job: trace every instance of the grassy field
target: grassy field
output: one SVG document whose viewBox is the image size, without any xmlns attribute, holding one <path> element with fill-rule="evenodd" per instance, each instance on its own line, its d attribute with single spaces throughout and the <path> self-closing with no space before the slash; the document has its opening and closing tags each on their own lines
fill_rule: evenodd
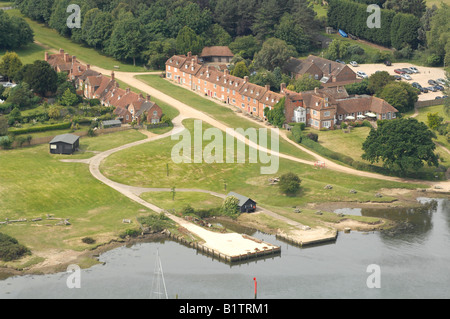
<svg viewBox="0 0 450 319">
<path fill-rule="evenodd" d="M 177 192 L 175 189 L 175 200 L 172 200 L 173 196 L 172 192 L 150 192 L 142 194 L 141 197 L 148 202 L 153 204 L 159 207 L 162 207 L 167 210 L 175 210 L 175 212 L 179 212 L 185 207 L 189 205 L 195 209 L 207 209 L 220 207 L 223 203 L 223 199 L 206 193 L 194 192 Z"/>
<path fill-rule="evenodd" d="M 246 129 L 252 127 L 259 128 L 268 127 L 263 124 L 239 116 L 230 108 L 225 105 L 220 105 L 197 94 L 161 78 L 157 75 L 141 75 L 136 77 L 149 85 L 174 98 L 194 108 L 207 114 L 217 120 L 227 125 L 232 128 L 241 128 Z M 279 145 L 279 152 L 295 156 L 299 158 L 313 161 L 315 159 L 310 155 L 293 146 L 288 142 L 280 138 Z"/>
<path fill-rule="evenodd" d="M 379 201 L 375 194 L 380 188 L 416 188 L 422 186 L 369 179 L 363 179 L 357 176 L 348 175 L 325 170 L 315 169 L 310 166 L 281 159 L 278 172 L 272 175 L 262 175 L 260 171 L 261 166 L 268 166 L 268 164 L 232 163 L 190 163 L 183 163 L 177 164 L 172 161 L 171 154 L 173 146 L 179 142 L 168 138 L 160 140 L 148 143 L 111 155 L 101 164 L 101 170 L 108 178 L 121 183 L 142 187 L 195 188 L 215 191 L 224 194 L 233 191 L 249 196 L 259 203 L 284 209 L 313 202 L 344 201 Z M 299 175 L 302 180 L 302 188 L 298 196 L 288 197 L 280 194 L 278 187 L 269 183 L 268 178 L 279 176 L 287 172 L 293 172 Z M 185 120 L 184 123 L 189 130 L 193 131 L 193 120 Z M 327 190 L 323 188 L 328 184 L 333 185 L 333 190 Z M 169 176 L 166 176 L 166 164 L 169 164 Z M 350 194 L 351 189 L 357 190 L 357 194 Z M 203 129 L 209 128 L 204 122 Z M 390 200 L 385 197 L 380 200 Z"/>
<path fill-rule="evenodd" d="M 142 66 L 133 66 L 132 64 L 124 63 L 113 58 L 102 54 L 95 49 L 72 42 L 70 39 L 62 36 L 56 31 L 32 20 L 27 18 L 17 9 L 14 9 L 5 11 L 10 15 L 19 16 L 23 18 L 27 21 L 34 32 L 34 40 L 43 46 L 42 51 L 39 52 L 39 49 L 35 46 L 31 46 L 23 50 L 16 51 L 20 57 L 24 56 L 23 62 L 29 63 L 30 59 L 38 56 L 39 59 L 43 59 L 45 50 L 58 50 L 62 48 L 68 53 L 76 56 L 78 60 L 109 70 L 117 70 L 129 72 L 142 72 L 147 70 Z M 5 52 L 0 52 L 0 56 Z"/>
<path fill-rule="evenodd" d="M 24 218 L 29 220 L 40 217 L 44 221 L 34 222 L 18 223 L 0 226 L 0 231 L 16 238 L 23 244 L 33 250 L 66 249 L 83 250 L 91 246 L 82 243 L 81 238 L 89 236 L 97 240 L 97 244 L 104 243 L 118 236 L 120 232 L 137 226 L 121 223 L 124 218 L 134 220 L 137 215 L 151 212 L 140 205 L 133 202 L 92 177 L 86 164 L 60 162 L 59 158 L 73 158 L 49 154 L 48 144 L 7 151 L 0 151 L 0 208 L 0 221 Z M 92 150 L 101 150 L 112 147 L 141 138 L 128 131 L 92 138 L 81 139 L 81 147 Z M 71 226 L 56 226 L 56 221 L 46 220 L 47 213 L 57 218 L 68 218 Z"/>
<path fill-rule="evenodd" d="M 450 5 L 450 0 L 426 0 L 426 2 L 427 6 L 431 7 L 431 6 L 435 5 L 439 7 L 441 4 L 442 3 L 449 5 Z"/>
</svg>

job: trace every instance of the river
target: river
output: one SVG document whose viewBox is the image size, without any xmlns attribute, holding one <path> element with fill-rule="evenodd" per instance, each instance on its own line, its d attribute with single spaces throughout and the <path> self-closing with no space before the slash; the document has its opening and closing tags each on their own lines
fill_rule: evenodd
<svg viewBox="0 0 450 319">
<path fill-rule="evenodd" d="M 253 231 L 252 236 L 282 246 L 281 255 L 232 266 L 200 254 L 193 249 L 169 240 L 136 244 L 130 247 L 121 247 L 102 254 L 99 258 L 103 263 L 81 271 L 79 279 L 80 288 L 68 288 L 67 280 L 72 273 L 59 273 L 51 275 L 36 275 L 13 277 L 0 281 L 0 298 L 153 298 L 156 292 L 152 288 L 157 253 L 159 254 L 169 298 L 192 299 L 236 299 L 254 297 L 254 277 L 258 285 L 258 298 L 271 299 L 348 298 L 450 298 L 450 200 L 420 198 L 423 208 L 413 209 L 373 209 L 349 210 L 345 213 L 388 217 L 392 219 L 407 220 L 412 226 L 400 234 L 375 232 L 365 233 L 360 232 L 340 233 L 335 243 L 305 248 L 297 247 L 277 240 L 274 236 Z M 375 282 L 379 285 L 370 289 L 368 282 Z"/>
</svg>

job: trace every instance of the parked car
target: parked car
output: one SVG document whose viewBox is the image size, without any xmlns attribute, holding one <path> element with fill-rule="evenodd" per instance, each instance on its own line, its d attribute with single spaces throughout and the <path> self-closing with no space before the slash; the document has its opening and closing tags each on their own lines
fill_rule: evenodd
<svg viewBox="0 0 450 319">
<path fill-rule="evenodd" d="M 404 78 L 404 79 L 410 81 L 408 80 L 412 80 L 411 76 L 408 74 L 402 74 L 401 77 Z"/>
<path fill-rule="evenodd" d="M 418 69 L 415 67 L 409 67 L 409 71 L 410 70 L 414 73 L 419 73 Z"/>
<path fill-rule="evenodd" d="M 401 81 L 402 79 L 402 77 L 398 75 L 394 75 L 392 76 L 396 79 L 394 80 Z"/>
<path fill-rule="evenodd" d="M 449 96 L 445 95 L 441 97 L 444 99 L 449 98 L 447 97 Z"/>
<path fill-rule="evenodd" d="M 435 81 L 438 83 L 438 84 L 444 86 L 448 84 L 447 81 L 443 80 L 445 79 L 439 78 Z"/>
<path fill-rule="evenodd" d="M 438 90 L 443 91 L 444 89 L 444 87 L 440 85 L 435 85 L 434 87 Z"/>
<path fill-rule="evenodd" d="M 416 88 L 419 89 L 423 88 L 422 87 L 419 83 L 415 82 L 414 81 L 411 85 Z"/>
<path fill-rule="evenodd" d="M 426 88 L 428 89 L 428 90 L 433 92 L 437 92 L 438 91 L 437 88 L 433 87 L 435 86 L 431 86 Z"/>
<path fill-rule="evenodd" d="M 355 61 L 351 61 L 349 64 L 354 67 L 357 67 L 358 65 L 359 64 Z"/>
<path fill-rule="evenodd" d="M 356 73 L 358 77 L 360 77 L 364 79 L 364 78 L 368 78 L 368 76 L 365 72 L 359 71 L 356 72 Z"/>
<path fill-rule="evenodd" d="M 429 92 L 427 88 L 423 87 L 420 88 L 420 89 L 422 93 L 428 93 Z"/>
<path fill-rule="evenodd" d="M 402 70 L 407 74 L 413 74 L 414 72 L 408 68 L 404 68 L 400 69 Z"/>
<path fill-rule="evenodd" d="M 401 69 L 395 69 L 394 72 L 398 74 L 405 74 L 406 72 Z"/>
<path fill-rule="evenodd" d="M 387 66 L 391 66 L 392 65 L 390 61 L 388 60 L 384 61 L 384 64 Z"/>
<path fill-rule="evenodd" d="M 433 86 L 438 85 L 436 81 L 432 80 L 428 80 L 428 84 L 429 84 Z"/>
<path fill-rule="evenodd" d="M 343 61 L 338 59 L 335 61 L 342 64 L 347 64 Z"/>
</svg>

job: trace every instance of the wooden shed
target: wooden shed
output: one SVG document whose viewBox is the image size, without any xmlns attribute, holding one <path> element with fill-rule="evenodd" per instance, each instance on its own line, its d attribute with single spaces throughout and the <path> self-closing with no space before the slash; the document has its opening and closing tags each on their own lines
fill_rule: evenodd
<svg viewBox="0 0 450 319">
<path fill-rule="evenodd" d="M 246 212 L 254 212 L 256 209 L 256 202 L 249 198 L 242 195 L 238 194 L 234 192 L 229 192 L 227 196 L 227 197 L 231 196 L 235 197 L 239 200 L 239 204 L 238 205 L 241 213 Z"/>
<path fill-rule="evenodd" d="M 72 134 L 63 134 L 61 135 L 56 136 L 49 142 L 50 148 L 50 153 L 55 154 L 72 154 L 78 149 L 79 145 L 79 136 Z"/>
</svg>

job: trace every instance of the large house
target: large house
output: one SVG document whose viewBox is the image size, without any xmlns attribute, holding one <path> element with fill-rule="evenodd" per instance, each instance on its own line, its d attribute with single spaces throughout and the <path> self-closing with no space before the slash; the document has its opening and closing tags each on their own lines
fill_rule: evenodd
<svg viewBox="0 0 450 319">
<path fill-rule="evenodd" d="M 296 78 L 305 74 L 309 75 L 315 79 L 320 81 L 323 87 L 333 87 L 342 86 L 361 81 L 356 74 L 351 68 L 344 64 L 319 57 L 310 55 L 305 59 L 290 58 L 285 67 L 285 72 Z"/>
<path fill-rule="evenodd" d="M 77 94 L 81 94 L 88 99 L 98 99 L 101 105 L 115 107 L 114 113 L 118 119 L 125 123 L 129 123 L 135 120 L 139 125 L 144 118 L 146 122 L 152 124 L 159 123 L 162 116 L 162 109 L 155 103 L 150 101 L 150 96 L 144 97 L 140 94 L 132 92 L 129 88 L 125 89 L 120 88 L 115 78 L 114 70 L 109 78 L 91 69 L 89 64 L 84 66 L 77 60 L 75 56 L 71 56 L 60 49 L 59 53 L 51 55 L 45 52 L 45 59 L 52 67 L 56 72 L 67 72 L 69 81 L 73 81 L 77 90 Z"/>
<path fill-rule="evenodd" d="M 234 55 L 231 51 L 227 46 L 213 46 L 209 47 L 204 47 L 200 55 L 201 59 L 205 62 L 230 63 L 234 56 Z"/>
<path fill-rule="evenodd" d="M 264 112 L 266 108 L 272 109 L 281 99 L 285 97 L 285 115 L 287 123 L 300 122 L 317 129 L 327 128 L 332 129 L 343 121 L 369 118 L 374 119 L 392 119 L 396 117 L 397 110 L 382 99 L 366 95 L 360 96 L 349 96 L 343 85 L 358 81 L 354 72 L 347 65 L 312 56 L 295 67 L 295 74 L 309 74 L 322 81 L 322 88 L 299 93 L 288 90 L 285 84 L 281 85 L 279 93 L 271 90 L 269 84 L 263 87 L 249 82 L 249 77 L 240 78 L 229 74 L 228 68 L 222 71 L 211 65 L 202 63 L 198 57 L 189 53 L 185 55 L 174 55 L 166 61 L 166 78 L 187 88 L 199 94 L 213 98 L 227 104 L 232 105 L 242 111 L 262 120 L 267 120 Z"/>
</svg>

